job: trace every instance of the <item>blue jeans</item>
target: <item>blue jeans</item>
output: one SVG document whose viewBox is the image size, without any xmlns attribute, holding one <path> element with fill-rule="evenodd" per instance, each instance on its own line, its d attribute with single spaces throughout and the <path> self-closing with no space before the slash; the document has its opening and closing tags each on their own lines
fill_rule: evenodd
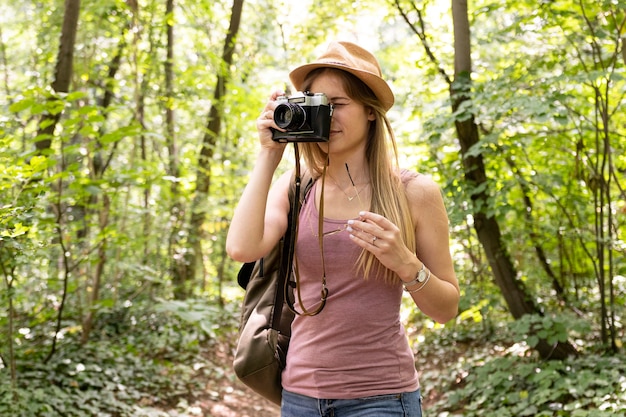
<svg viewBox="0 0 626 417">
<path fill-rule="evenodd" d="M 281 417 L 422 417 L 420 389 L 414 392 L 384 395 L 346 400 L 318 399 L 282 390 Z"/>
</svg>

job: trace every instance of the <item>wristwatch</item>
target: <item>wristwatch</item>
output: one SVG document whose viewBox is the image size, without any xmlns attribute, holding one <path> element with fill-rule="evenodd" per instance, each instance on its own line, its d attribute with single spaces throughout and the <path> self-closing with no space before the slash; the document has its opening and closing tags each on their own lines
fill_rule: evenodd
<svg viewBox="0 0 626 417">
<path fill-rule="evenodd" d="M 422 267 L 421 268 L 418 272 L 414 280 L 418 282 L 416 283 L 420 283 L 424 282 L 427 276 L 426 268 L 425 267 L 424 263 L 422 263 Z"/>
<path fill-rule="evenodd" d="M 406 287 L 414 285 L 419 283 L 423 283 L 426 279 L 428 274 L 427 273 L 424 262 L 422 265 L 420 271 L 419 269 L 415 277 L 412 281 L 408 282 L 405 282 L 404 285 Z"/>
</svg>

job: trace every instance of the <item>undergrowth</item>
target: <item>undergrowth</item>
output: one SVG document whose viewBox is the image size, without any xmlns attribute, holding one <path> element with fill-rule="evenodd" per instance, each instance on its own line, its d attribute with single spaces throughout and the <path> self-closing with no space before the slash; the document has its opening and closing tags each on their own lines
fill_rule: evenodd
<svg viewBox="0 0 626 417">
<path fill-rule="evenodd" d="M 39 343 L 40 349 L 17 349 L 16 358 L 17 377 L 15 383 L 11 382 L 7 367 L 0 368 L 0 416 L 23 417 L 55 416 L 72 417 L 92 416 L 113 417 L 146 417 L 155 415 L 152 410 L 159 407 L 176 408 L 176 404 L 194 396 L 204 394 L 205 381 L 222 376 L 224 370 L 211 361 L 211 351 L 219 339 L 232 330 L 237 321 L 233 314 L 207 305 L 206 301 L 160 303 L 155 305 L 138 306 L 99 316 L 99 326 L 88 343 L 81 345 L 78 339 L 80 335 L 72 332 L 71 323 L 57 343 L 57 351 L 48 362 L 44 363 L 44 358 L 50 348 L 48 344 Z M 30 333 L 31 337 L 42 337 L 35 332 Z M 30 347 L 37 343 L 31 340 Z"/>
<path fill-rule="evenodd" d="M 80 345 L 76 323 L 68 322 L 55 354 L 48 363 L 44 361 L 50 347 L 44 336 L 50 329 L 31 329 L 29 340 L 21 339 L 16 351 L 17 378 L 13 386 L 6 364 L 0 368 L 0 416 L 25 417 L 80 417 L 84 416 L 121 417 L 153 417 L 170 415 L 158 410 L 175 410 L 197 398 L 207 395 L 207 381 L 234 379 L 230 365 L 215 355 L 216 346 L 232 343 L 237 322 L 239 305 L 211 306 L 203 299 L 184 302 L 164 302 L 131 307 L 99 316 L 98 325 L 88 343 Z M 579 356 L 562 361 L 543 361 L 535 354 L 529 344 L 529 331 L 536 331 L 537 319 L 511 323 L 504 320 L 495 325 L 459 321 L 446 327 L 424 326 L 418 331 L 409 326 L 411 340 L 415 341 L 417 363 L 425 402 L 424 413 L 431 417 L 463 417 L 552 416 L 595 417 L 626 415 L 626 358 L 622 355 L 609 356 L 597 354 L 581 342 Z M 564 332 L 574 336 L 580 330 L 570 323 L 543 319 L 543 336 L 561 340 Z"/>
<path fill-rule="evenodd" d="M 542 360 L 529 346 L 529 335 L 519 333 L 519 323 L 503 323 L 501 328 L 485 332 L 484 328 L 469 324 L 447 327 L 429 332 L 417 346 L 418 351 L 417 365 L 422 371 L 420 380 L 424 397 L 431 400 L 428 404 L 426 415 L 440 417 L 494 417 L 527 416 L 543 417 L 556 416 L 587 417 L 609 417 L 626 415 L 626 357 L 622 355 L 602 355 L 581 346 L 580 355 L 563 360 Z M 563 330 L 560 324 L 553 328 Z"/>
</svg>

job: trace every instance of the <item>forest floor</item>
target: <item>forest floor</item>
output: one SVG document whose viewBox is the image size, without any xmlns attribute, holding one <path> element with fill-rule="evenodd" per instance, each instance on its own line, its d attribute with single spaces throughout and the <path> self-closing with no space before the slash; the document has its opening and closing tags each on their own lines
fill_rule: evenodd
<svg viewBox="0 0 626 417">
<path fill-rule="evenodd" d="M 250 390 L 237 379 L 232 369 L 232 346 L 225 344 L 216 347 L 211 353 L 210 362 L 213 363 L 217 372 L 211 372 L 212 377 L 203 382 L 205 388 L 202 395 L 186 399 L 186 404 L 182 408 L 180 403 L 175 406 L 176 410 L 164 410 L 167 416 L 178 417 L 280 417 L 280 411 L 279 407 Z M 428 404 L 437 400 L 440 395 L 432 389 L 428 395 L 424 395 L 423 404 L 424 409 L 428 409 Z M 440 361 L 431 361 L 425 360 L 424 363 L 438 363 L 438 366 L 446 366 Z M 427 371 L 434 371 L 434 368 Z"/>
<path fill-rule="evenodd" d="M 209 352 L 205 353 L 207 362 L 213 364 L 213 369 L 206 373 L 198 373 L 196 378 L 201 378 L 202 390 L 194 389 L 195 395 L 182 399 L 176 404 L 161 404 L 156 408 L 152 408 L 151 412 L 145 409 L 142 410 L 142 416 L 170 417 L 280 417 L 280 408 L 276 405 L 255 393 L 238 380 L 233 371 L 232 364 L 234 347 L 230 343 L 221 342 L 216 345 Z"/>
<path fill-rule="evenodd" d="M 252 391 L 239 381 L 233 371 L 232 364 L 234 347 L 227 343 L 219 343 L 209 354 L 208 361 L 214 365 L 214 371 L 209 373 L 210 377 L 203 381 L 205 388 L 202 395 L 187 399 L 187 410 L 182 412 L 179 404 L 176 411 L 169 411 L 168 415 L 175 417 L 193 417 L 197 416 L 206 417 L 280 417 L 280 407 Z"/>
<path fill-rule="evenodd" d="M 207 381 L 207 391 L 215 394 L 199 400 L 199 405 L 204 412 L 203 417 L 280 417 L 280 407 L 252 391 L 237 379 L 232 368 L 232 349 L 226 346 L 222 346 L 214 352 L 216 356 L 210 359 L 224 370 L 218 379 Z"/>
</svg>

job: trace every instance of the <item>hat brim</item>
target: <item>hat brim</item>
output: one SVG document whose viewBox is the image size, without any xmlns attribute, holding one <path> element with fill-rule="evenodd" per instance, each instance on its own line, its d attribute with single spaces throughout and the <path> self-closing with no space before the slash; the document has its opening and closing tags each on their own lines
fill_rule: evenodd
<svg viewBox="0 0 626 417">
<path fill-rule="evenodd" d="M 352 74 L 362 81 L 370 88 L 381 103 L 385 110 L 389 110 L 394 105 L 394 95 L 391 89 L 385 81 L 377 75 L 370 72 L 353 68 L 340 64 L 318 62 L 300 66 L 291 71 L 289 75 L 291 82 L 298 91 L 302 91 L 302 86 L 306 78 L 311 71 L 320 68 L 333 68 L 345 71 Z"/>
</svg>

